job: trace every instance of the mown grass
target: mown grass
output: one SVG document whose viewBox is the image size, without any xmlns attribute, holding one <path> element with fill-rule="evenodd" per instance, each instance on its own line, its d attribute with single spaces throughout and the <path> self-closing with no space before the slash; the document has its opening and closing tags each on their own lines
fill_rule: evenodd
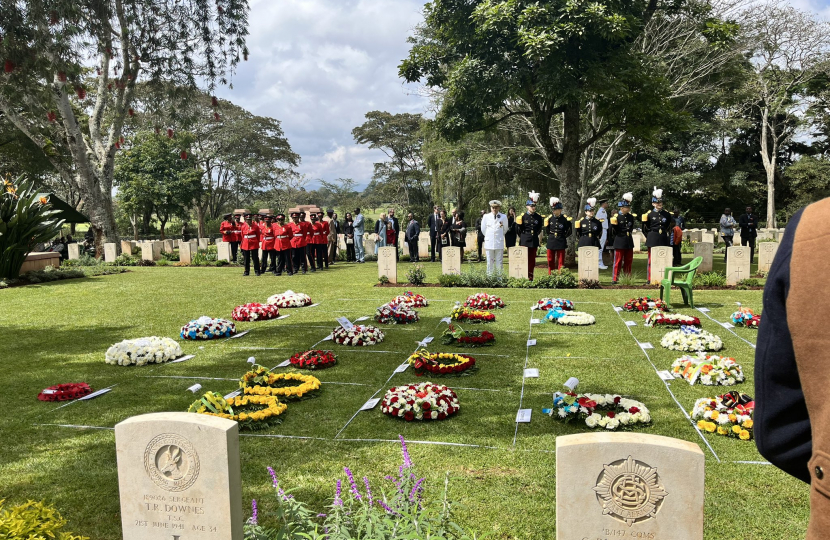
<svg viewBox="0 0 830 540">
<path fill-rule="evenodd" d="M 290 404 L 282 425 L 241 439 L 244 498 L 257 498 L 267 511 L 272 497 L 266 466 L 274 467 L 286 487 L 297 488 L 296 495 L 322 509 L 345 465 L 377 482 L 399 464 L 398 433 L 413 441 L 462 443 L 471 447 L 411 443 L 412 456 L 436 494 L 449 471 L 452 498 L 462 503 L 457 518 L 464 525 L 499 539 L 553 538 L 555 515 L 555 437 L 586 430 L 578 424 L 559 424 L 540 412 L 551 404 L 551 396 L 570 375 L 579 378 L 581 391 L 623 393 L 638 398 L 650 408 L 655 422 L 643 432 L 682 438 L 699 445 L 706 455 L 705 538 L 710 539 L 798 538 L 804 535 L 809 511 L 808 487 L 770 466 L 736 462 L 763 461 L 752 443 L 706 435 L 711 451 L 686 419 L 670 393 L 689 411 L 696 398 L 713 395 L 717 390 L 676 381 L 664 386 L 652 368 L 667 369 L 677 354 L 658 347 L 664 330 L 644 328 L 637 316 L 612 309 L 632 296 L 655 294 L 654 290 L 574 290 L 570 291 L 498 290 L 508 305 L 487 328 L 497 334 L 496 346 L 471 350 L 481 369 L 473 376 L 440 380 L 456 388 L 463 408 L 456 417 L 442 423 L 407 423 L 382 416 L 379 410 L 356 413 L 362 403 L 393 385 L 417 380 L 411 372 L 393 373 L 426 335 L 436 336 L 430 350 L 459 350 L 439 344 L 452 304 L 476 290 L 423 288 L 432 305 L 420 310 L 421 321 L 413 325 L 384 327 L 386 341 L 366 350 L 334 346 L 340 363 L 317 374 L 324 384 L 319 398 Z M 13 502 L 44 498 L 57 504 L 74 530 L 96 539 L 121 539 L 113 425 L 133 415 L 159 411 L 183 411 L 195 397 L 185 389 L 198 381 L 207 390 L 231 392 L 251 355 L 264 365 L 275 366 L 294 352 L 307 349 L 329 333 L 337 316 L 371 316 L 375 308 L 405 289 L 375 288 L 376 265 L 339 265 L 326 272 L 295 277 L 242 277 L 239 268 L 136 268 L 126 274 L 0 290 L 2 383 L 6 390 L 6 413 L 0 420 L 4 440 L 0 472 L 0 497 Z M 181 344 L 197 357 L 184 363 L 134 368 L 105 365 L 105 349 L 122 339 L 153 335 L 176 337 L 182 324 L 201 315 L 228 317 L 234 305 L 261 300 L 287 289 L 309 293 L 319 306 L 285 311 L 289 319 L 237 325 L 251 333 L 236 340 Z M 754 351 L 748 344 L 716 324 L 726 320 L 737 302 L 761 310 L 761 291 L 697 291 L 696 302 L 709 308 L 713 321 L 686 307 L 679 312 L 700 315 L 704 328 L 721 335 L 727 347 L 722 353 L 740 360 L 749 380 L 738 388 L 752 395 Z M 548 324 L 530 325 L 530 306 L 541 296 L 565 296 L 598 319 L 595 326 L 570 328 Z M 86 381 L 95 389 L 115 385 L 109 395 L 60 408 L 34 399 L 40 389 L 56 383 Z M 519 406 L 533 409 L 532 423 L 516 426 L 514 419 Z M 540 369 L 539 379 L 521 379 L 524 365 Z M 426 264 L 429 282 L 436 281 L 439 264 Z M 734 329 L 739 336 L 754 343 L 754 330 Z M 636 341 L 654 343 L 648 359 Z M 526 348 L 528 335 L 538 340 L 536 347 Z M 629 332 L 625 319 L 639 322 Z M 398 274 L 404 276 L 407 263 L 401 263 Z M 273 435 L 313 439 L 277 438 Z"/>
</svg>

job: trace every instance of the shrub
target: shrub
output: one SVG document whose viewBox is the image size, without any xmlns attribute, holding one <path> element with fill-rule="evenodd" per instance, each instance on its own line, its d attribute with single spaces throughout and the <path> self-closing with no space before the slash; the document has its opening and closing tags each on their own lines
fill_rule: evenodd
<svg viewBox="0 0 830 540">
<path fill-rule="evenodd" d="M 694 253 L 694 246 L 690 240 L 687 239 L 682 241 L 681 246 L 681 253 L 686 254 L 690 254 Z"/>
<path fill-rule="evenodd" d="M 554 270 L 549 277 L 548 281 L 549 285 L 543 288 L 566 289 L 573 289 L 577 288 L 578 284 L 577 276 L 568 269 Z"/>
<path fill-rule="evenodd" d="M 512 278 L 512 277 L 508 279 L 507 287 L 512 288 L 529 288 L 533 287 L 534 282 L 533 282 L 526 278 Z"/>
<path fill-rule="evenodd" d="M 47 505 L 43 502 L 37 502 L 30 500 L 23 504 L 13 507 L 9 510 L 3 509 L 3 500 L 0 501 L 0 538 L 7 539 L 38 539 L 71 540 L 88 540 L 88 537 L 78 536 L 62 530 L 67 522 L 54 507 Z"/>
<path fill-rule="evenodd" d="M 407 272 L 406 276 L 409 283 L 416 286 L 423 285 L 426 281 L 426 273 L 422 264 L 413 264 Z"/>
<path fill-rule="evenodd" d="M 456 287 L 461 286 L 461 276 L 454 274 L 441 274 L 438 279 L 440 285 L 444 287 Z"/>
<path fill-rule="evenodd" d="M 379 277 L 378 280 L 380 284 L 388 284 L 390 281 L 386 275 L 383 275 Z"/>
<path fill-rule="evenodd" d="M 696 287 L 721 287 L 726 285 L 726 277 L 723 272 L 715 271 L 702 273 L 696 273 L 693 284 Z"/>
<path fill-rule="evenodd" d="M 736 286 L 736 289 L 740 290 L 744 290 L 755 287 L 759 287 L 762 285 L 759 279 L 753 278 L 748 278 L 739 281 Z"/>
<path fill-rule="evenodd" d="M 148 266 L 155 266 L 157 262 L 150 260 L 141 259 L 137 261 L 136 266 L 143 266 L 141 267 Z"/>
<path fill-rule="evenodd" d="M 584 289 L 600 289 L 602 288 L 599 280 L 586 279 L 582 279 L 579 283 L 579 288 Z"/>
<path fill-rule="evenodd" d="M 172 262 L 179 261 L 179 259 L 178 250 L 174 250 L 172 253 L 168 252 L 162 251 L 160 260 L 164 260 Z"/>
<path fill-rule="evenodd" d="M 156 265 L 159 266 L 166 266 L 170 265 L 171 261 L 170 260 L 165 258 L 162 258 L 157 261 L 156 260 Z"/>
<path fill-rule="evenodd" d="M 642 273 L 638 272 L 633 272 L 629 274 L 622 273 L 618 275 L 618 284 L 626 286 L 632 286 L 641 284 L 645 281 L 645 277 Z"/>
</svg>

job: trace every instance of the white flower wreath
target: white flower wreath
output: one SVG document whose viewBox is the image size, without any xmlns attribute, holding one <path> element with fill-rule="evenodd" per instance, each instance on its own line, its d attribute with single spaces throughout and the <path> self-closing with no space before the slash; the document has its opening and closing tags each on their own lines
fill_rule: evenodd
<svg viewBox="0 0 830 540">
<path fill-rule="evenodd" d="M 124 340 L 113 345 L 106 351 L 105 362 L 109 364 L 126 366 L 131 365 L 141 366 L 150 363 L 162 363 L 167 362 L 183 355 L 183 351 L 178 343 L 171 338 L 155 336 Z"/>
<path fill-rule="evenodd" d="M 661 340 L 661 345 L 667 349 L 685 352 L 694 352 L 717 351 L 723 349 L 723 343 L 720 337 L 698 328 L 687 326 L 683 326 L 681 329 L 668 332 Z"/>
</svg>

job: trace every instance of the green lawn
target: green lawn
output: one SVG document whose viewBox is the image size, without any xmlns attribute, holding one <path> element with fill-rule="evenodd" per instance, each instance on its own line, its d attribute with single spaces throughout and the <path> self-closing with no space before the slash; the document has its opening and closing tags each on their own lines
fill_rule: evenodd
<svg viewBox="0 0 830 540">
<path fill-rule="evenodd" d="M 417 380 L 411 372 L 393 373 L 426 335 L 437 337 L 430 350 L 458 350 L 439 347 L 440 337 L 453 303 L 476 291 L 468 289 L 423 288 L 431 306 L 419 310 L 422 320 L 414 325 L 384 327 L 386 341 L 365 350 L 336 346 L 339 364 L 316 375 L 325 383 L 319 398 L 290 404 L 282 425 L 241 439 L 243 495 L 268 509 L 272 499 L 266 466 L 273 466 L 285 487 L 297 488 L 296 495 L 322 509 L 345 465 L 378 483 L 399 464 L 398 433 L 411 440 L 410 449 L 433 494 L 439 494 L 445 472 L 451 473 L 451 497 L 462 504 L 457 521 L 495 538 L 552 538 L 555 519 L 555 436 L 586 431 L 577 424 L 559 424 L 540 412 L 569 376 L 580 378 L 580 391 L 624 393 L 646 403 L 655 422 L 643 432 L 682 438 L 699 445 L 706 454 L 706 539 L 798 538 L 804 535 L 809 512 L 808 487 L 765 464 L 752 443 L 708 435 L 704 439 L 690 425 L 674 398 L 689 412 L 696 398 L 714 395 L 718 390 L 675 381 L 666 386 L 653 369 L 667 369 L 678 355 L 658 346 L 665 330 L 644 328 L 635 314 L 617 313 L 612 306 L 655 290 L 575 290 L 571 291 L 497 290 L 508 305 L 487 328 L 497 334 L 496 346 L 471 350 L 481 369 L 473 376 L 440 380 L 457 389 L 462 408 L 456 417 L 441 423 L 407 423 L 383 416 L 378 409 L 357 413 L 362 403 L 393 385 Z M 136 268 L 125 274 L 1 290 L 0 324 L 6 337 L 0 343 L 2 385 L 19 393 L 0 422 L 4 438 L 0 474 L 0 496 L 12 503 L 45 498 L 58 506 L 74 531 L 98 539 L 121 539 L 113 425 L 133 415 L 161 411 L 184 411 L 195 397 L 185 389 L 198 381 L 207 390 L 232 391 L 250 356 L 270 367 L 324 339 L 340 316 L 363 317 L 404 289 L 376 288 L 377 266 L 339 264 L 327 272 L 294 277 L 242 277 L 239 268 Z M 105 365 L 105 349 L 119 340 L 150 335 L 177 337 L 181 324 L 203 315 L 229 318 L 234 305 L 264 299 L 287 289 L 309 293 L 319 306 L 285 311 L 287 320 L 236 324 L 251 333 L 233 341 L 182 343 L 185 353 L 197 356 L 184 363 L 136 368 Z M 699 306 L 709 307 L 712 320 L 689 308 L 678 311 L 701 316 L 704 328 L 719 334 L 727 345 L 723 354 L 739 359 L 749 380 L 737 389 L 753 394 L 753 347 L 756 331 L 735 328 L 735 336 L 714 321 L 726 321 L 738 302 L 760 311 L 762 291 L 700 291 L 694 296 Z M 565 296 L 598 319 L 590 328 L 530 324 L 530 306 L 541 296 Z M 102 397 L 60 408 L 34 399 L 41 389 L 60 382 L 86 381 L 95 389 L 114 386 Z M 519 406 L 533 409 L 532 423 L 517 426 L 514 421 Z M 540 378 L 522 380 L 524 365 L 540 369 Z M 440 265 L 426 263 L 428 282 L 436 281 Z M 637 341 L 655 344 L 647 357 Z M 537 347 L 525 347 L 529 335 L 537 340 Z M 408 263 L 401 263 L 398 274 L 404 276 Z M 639 322 L 629 332 L 626 319 Z"/>
</svg>

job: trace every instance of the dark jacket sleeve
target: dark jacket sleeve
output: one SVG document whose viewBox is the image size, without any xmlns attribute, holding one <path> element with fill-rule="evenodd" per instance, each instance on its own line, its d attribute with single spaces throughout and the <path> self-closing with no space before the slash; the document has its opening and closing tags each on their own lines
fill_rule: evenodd
<svg viewBox="0 0 830 540">
<path fill-rule="evenodd" d="M 773 464 L 789 474 L 809 483 L 810 477 L 807 465 L 812 453 L 811 431 L 807 408 L 798 373 L 787 317 L 786 304 L 790 283 L 790 265 L 794 236 L 802 213 L 800 209 L 791 219 L 774 261 L 763 292 L 763 309 L 755 357 L 755 395 L 754 432 L 756 444 L 760 453 Z"/>
</svg>

